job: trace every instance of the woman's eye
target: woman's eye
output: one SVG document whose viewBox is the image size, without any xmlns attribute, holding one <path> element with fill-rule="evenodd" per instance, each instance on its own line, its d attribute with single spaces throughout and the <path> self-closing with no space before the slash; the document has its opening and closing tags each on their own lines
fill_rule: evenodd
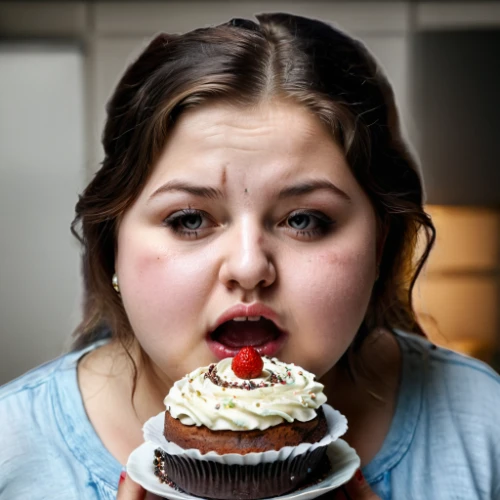
<svg viewBox="0 0 500 500">
<path fill-rule="evenodd" d="M 203 222 L 202 217 L 198 214 L 190 214 L 183 217 L 179 220 L 180 224 L 184 226 L 186 229 L 193 230 L 199 229 Z"/>
<path fill-rule="evenodd" d="M 199 231 L 213 226 L 208 215 L 202 211 L 191 209 L 184 209 L 170 215 L 164 220 L 164 224 L 177 234 L 197 237 Z"/>
<path fill-rule="evenodd" d="M 311 216 L 307 214 L 297 214 L 289 217 L 288 222 L 288 223 L 293 229 L 302 230 L 306 229 L 310 226 L 311 222 Z"/>
<path fill-rule="evenodd" d="M 295 212 L 289 215 L 286 219 L 285 224 L 288 229 L 294 231 L 295 236 L 311 238 L 327 234 L 332 228 L 335 222 L 323 213 L 321 212 L 312 211 L 308 212 Z"/>
</svg>

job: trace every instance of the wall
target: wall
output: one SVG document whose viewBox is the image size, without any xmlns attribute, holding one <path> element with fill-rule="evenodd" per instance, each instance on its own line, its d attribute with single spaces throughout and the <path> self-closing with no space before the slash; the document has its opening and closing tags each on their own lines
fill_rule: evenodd
<svg viewBox="0 0 500 500">
<path fill-rule="evenodd" d="M 79 249 L 71 235 L 69 229 L 77 193 L 82 189 L 84 177 L 83 58 L 78 47 L 69 45 L 23 44 L 5 44 L 0 44 L 0 65 L 2 77 L 0 81 L 0 241 L 0 384 L 7 380 L 60 353 L 68 343 L 68 335 L 75 327 L 79 318 L 81 289 L 79 267 Z"/>
</svg>

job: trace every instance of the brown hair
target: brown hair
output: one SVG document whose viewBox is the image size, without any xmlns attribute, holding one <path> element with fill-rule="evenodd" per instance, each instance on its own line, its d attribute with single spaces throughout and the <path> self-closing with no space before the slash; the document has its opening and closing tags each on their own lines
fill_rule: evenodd
<svg viewBox="0 0 500 500">
<path fill-rule="evenodd" d="M 178 116 L 186 109 L 216 99 L 249 105 L 274 97 L 298 103 L 310 109 L 331 131 L 336 141 L 340 144 L 355 177 L 372 202 L 385 243 L 381 257 L 379 278 L 375 284 L 370 305 L 357 339 L 358 345 L 374 327 L 398 328 L 423 333 L 416 320 L 412 305 L 412 288 L 433 244 L 436 232 L 423 207 L 423 190 L 417 167 L 402 137 L 392 89 L 377 63 L 362 44 L 323 22 L 286 14 L 265 14 L 257 16 L 259 24 L 246 20 L 236 19 L 219 26 L 200 29 L 181 35 L 161 34 L 155 37 L 135 62 L 130 65 L 119 82 L 107 106 L 107 119 L 102 139 L 105 156 L 101 167 L 78 201 L 72 230 L 84 246 L 83 265 L 86 294 L 83 320 L 75 332 L 75 348 L 89 344 L 104 330 L 127 345 L 134 337 L 121 301 L 111 285 L 116 247 L 116 233 L 120 218 L 141 192 Z M 425 237 L 424 251 L 418 259 L 415 253 L 418 234 Z"/>
</svg>

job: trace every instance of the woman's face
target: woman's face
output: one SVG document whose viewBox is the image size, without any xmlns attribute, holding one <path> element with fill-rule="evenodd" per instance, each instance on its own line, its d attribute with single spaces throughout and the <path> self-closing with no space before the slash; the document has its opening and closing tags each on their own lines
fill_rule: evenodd
<svg viewBox="0 0 500 500">
<path fill-rule="evenodd" d="M 116 267 L 123 302 L 136 338 L 165 382 L 176 380 L 195 368 L 235 354 L 241 346 L 252 345 L 262 353 L 295 363 L 321 376 L 336 363 L 351 343 L 365 315 L 376 273 L 376 220 L 371 204 L 351 173 L 340 149 L 315 116 L 298 105 L 271 101 L 254 108 L 241 108 L 220 104 L 208 104 L 185 113 L 179 120 L 149 180 L 137 200 L 124 216 L 119 228 Z"/>
</svg>

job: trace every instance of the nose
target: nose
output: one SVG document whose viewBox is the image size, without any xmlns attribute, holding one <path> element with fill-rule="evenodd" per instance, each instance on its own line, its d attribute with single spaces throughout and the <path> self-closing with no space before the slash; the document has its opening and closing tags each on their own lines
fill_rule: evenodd
<svg viewBox="0 0 500 500">
<path fill-rule="evenodd" d="M 264 230 L 259 224 L 246 218 L 228 230 L 228 237 L 225 241 L 223 253 L 224 257 L 220 267 L 219 276 L 220 281 L 227 287 L 231 289 L 239 287 L 247 292 L 258 288 L 268 287 L 276 281 L 276 270 L 270 250 L 266 246 Z"/>
</svg>

